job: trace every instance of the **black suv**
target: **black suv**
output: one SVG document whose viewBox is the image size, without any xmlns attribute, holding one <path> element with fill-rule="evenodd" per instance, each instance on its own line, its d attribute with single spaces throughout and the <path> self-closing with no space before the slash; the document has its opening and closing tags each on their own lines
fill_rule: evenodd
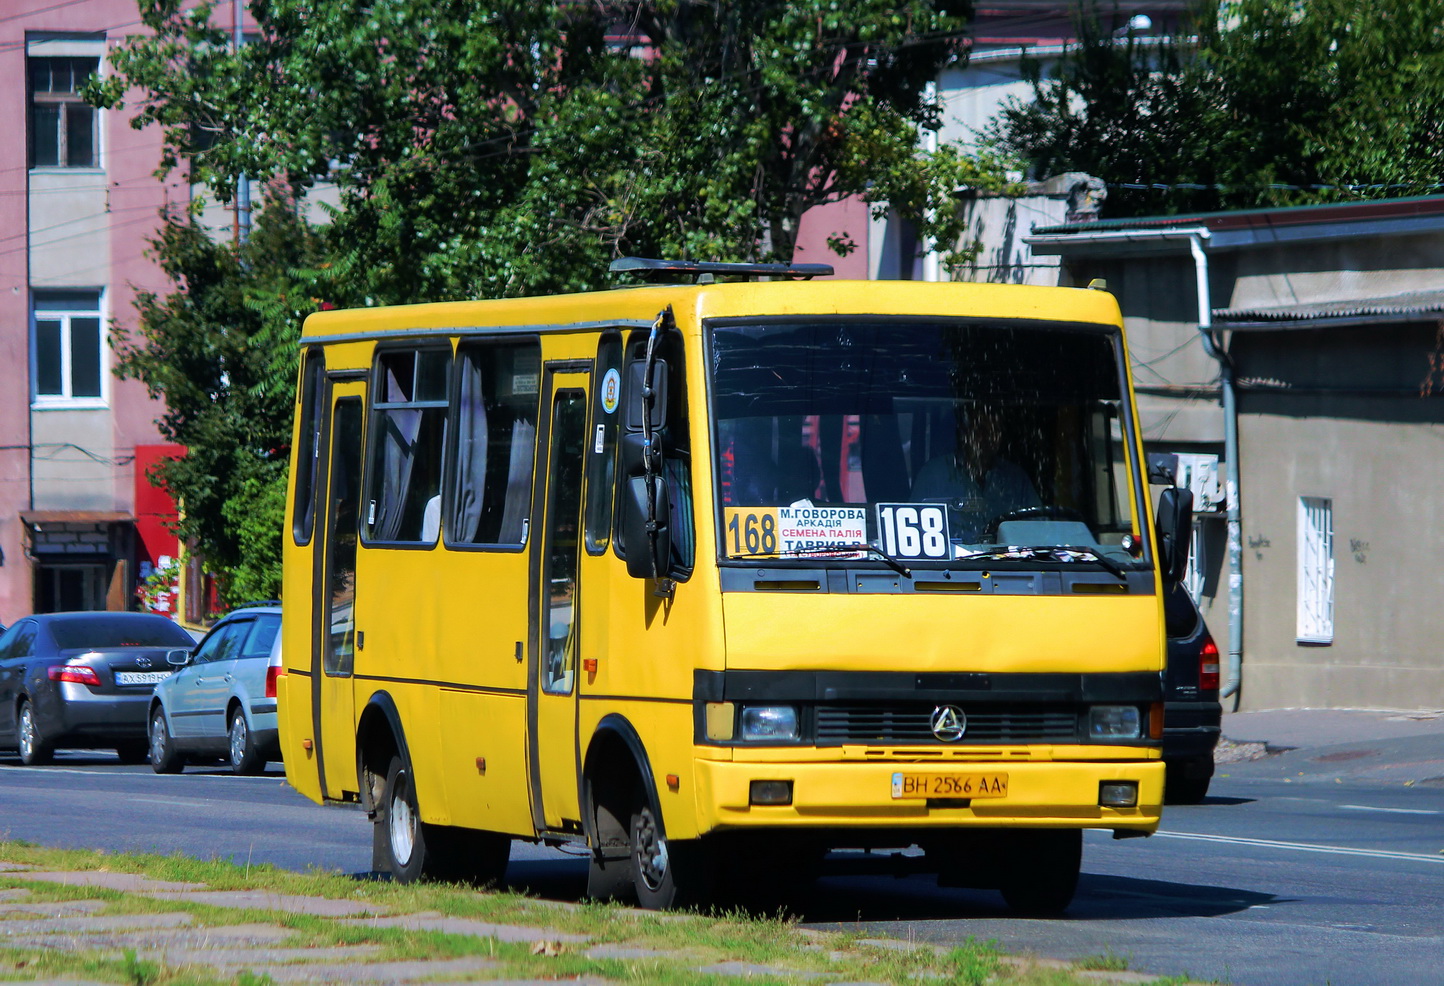
<svg viewBox="0 0 1444 986">
<path fill-rule="evenodd" d="M 1165 679 L 1165 702 L 1163 756 L 1166 766 L 1166 802 L 1195 805 L 1206 796 L 1214 770 L 1213 753 L 1220 737 L 1222 708 L 1219 699 L 1219 651 L 1192 599 L 1182 584 L 1176 584 L 1165 595 L 1165 618 L 1168 640 Z"/>
</svg>

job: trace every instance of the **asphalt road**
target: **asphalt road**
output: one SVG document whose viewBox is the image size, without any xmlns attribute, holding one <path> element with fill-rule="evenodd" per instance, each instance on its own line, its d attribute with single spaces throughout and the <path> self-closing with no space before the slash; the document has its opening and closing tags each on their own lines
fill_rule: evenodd
<svg viewBox="0 0 1444 986">
<path fill-rule="evenodd" d="M 893 874 L 895 859 L 836 854 L 822 880 L 791 904 L 806 925 L 947 944 L 967 939 L 996 940 L 1005 950 L 1065 959 L 1109 955 L 1125 959 L 1132 970 L 1160 975 L 1180 974 L 1244 986 L 1294 986 L 1438 982 L 1444 937 L 1444 780 L 1413 785 L 1349 780 L 1318 769 L 1296 771 L 1286 757 L 1228 769 L 1203 806 L 1168 808 L 1159 836 L 1115 842 L 1102 833 L 1088 835 L 1079 894 L 1064 919 L 1018 919 L 993 892 L 938 889 L 928 876 Z M 123 767 L 106 755 L 73 753 L 48 768 L 22 768 L 12 759 L 0 759 L 0 836 L 48 845 L 179 853 L 302 870 L 311 867 L 364 875 L 370 867 L 370 825 L 355 807 L 319 807 L 289 790 L 279 769 L 256 779 L 190 767 L 182 776 L 157 776 L 146 767 Z M 508 881 L 544 896 L 574 899 L 583 892 L 585 862 L 560 852 L 516 843 Z M 1418 756 L 1406 740 L 1397 740 L 1396 757 Z"/>
</svg>

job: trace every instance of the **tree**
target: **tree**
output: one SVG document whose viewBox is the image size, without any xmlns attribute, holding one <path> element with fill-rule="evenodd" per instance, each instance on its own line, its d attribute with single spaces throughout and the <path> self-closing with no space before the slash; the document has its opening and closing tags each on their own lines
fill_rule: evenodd
<svg viewBox="0 0 1444 986">
<path fill-rule="evenodd" d="M 117 374 L 141 380 L 167 407 L 158 424 L 164 437 L 187 446 L 187 455 L 159 464 L 156 477 L 178 498 L 182 509 L 177 534 L 199 545 L 209 564 L 226 575 L 223 586 L 227 599 L 276 598 L 280 587 L 280 547 L 294 375 L 293 355 L 302 317 L 316 306 L 293 274 L 317 263 L 320 241 L 305 221 L 282 201 L 271 200 L 261 211 L 248 248 L 214 241 L 189 215 L 169 215 L 153 241 L 154 256 L 179 289 L 165 298 L 145 291 L 138 295 L 139 330 L 132 334 L 116 328 Z"/>
<path fill-rule="evenodd" d="M 801 215 L 812 206 L 852 195 L 893 196 L 940 242 L 955 243 L 963 226 L 953 207 L 957 186 L 1002 187 L 999 163 L 948 150 L 931 158 L 918 152 L 920 131 L 939 124 L 922 91 L 943 66 L 964 57 L 968 8 L 958 0 L 747 0 L 590 0 L 401 0 L 363 4 L 334 0 L 256 0 L 250 5 L 259 33 L 237 52 L 213 21 L 214 2 L 185 8 L 179 0 L 143 0 L 142 15 L 150 35 L 137 36 L 112 55 L 115 75 L 95 88 L 97 101 L 116 107 L 128 86 L 143 92 L 135 122 L 165 128 L 168 167 L 183 161 L 224 200 L 241 173 L 303 191 L 325 181 L 339 186 L 341 201 L 326 238 L 333 262 L 320 295 L 344 304 L 516 295 L 602 286 L 607 261 L 624 253 L 718 259 L 790 259 Z"/>
<path fill-rule="evenodd" d="M 1415 194 L 1436 189 L 1444 179 L 1444 145 L 1438 140 L 1444 114 L 1444 0 L 1202 0 L 1179 36 L 1156 45 L 1111 36 L 1097 6 L 1080 7 L 1079 43 L 1048 77 L 1034 64 L 1034 101 L 1008 104 L 991 132 L 1001 148 L 1027 158 L 1038 171 L 1086 170 L 1110 183 L 1109 214 L 1129 215 L 1288 205 Z"/>
<path fill-rule="evenodd" d="M 167 402 L 166 433 L 192 450 L 164 476 L 184 501 L 186 530 L 229 573 L 235 593 L 263 595 L 270 578 L 270 519 L 279 507 L 280 467 L 266 452 L 283 444 L 292 406 L 285 399 L 300 318 L 319 301 L 348 306 L 548 293 L 606 287 L 608 261 L 627 254 L 698 259 L 791 259 L 801 217 L 808 208 L 856 194 L 899 210 L 963 261 L 969 254 L 957 189 L 1004 187 L 1002 162 L 953 147 L 922 154 L 919 135 L 940 122 L 923 89 L 942 67 L 965 56 L 966 0 L 444 0 L 251 0 L 256 32 L 234 49 L 217 0 L 140 0 L 146 34 L 132 37 L 111 54 L 112 75 L 91 83 L 90 99 L 116 109 L 137 90 L 133 126 L 164 129 L 163 172 L 180 167 L 228 202 L 240 175 L 285 193 L 269 201 L 253 241 L 243 251 L 208 243 L 193 226 L 171 220 L 157 242 L 157 256 L 182 289 L 167 298 L 143 297 L 138 337 L 123 344 L 122 372 L 139 377 Z M 324 187 L 337 191 L 329 222 L 307 229 L 288 205 Z"/>
</svg>

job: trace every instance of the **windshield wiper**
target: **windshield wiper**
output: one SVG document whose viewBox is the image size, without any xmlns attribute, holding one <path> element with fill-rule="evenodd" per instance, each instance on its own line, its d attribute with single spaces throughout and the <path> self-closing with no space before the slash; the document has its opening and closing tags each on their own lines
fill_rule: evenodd
<svg viewBox="0 0 1444 986">
<path fill-rule="evenodd" d="M 826 559 L 835 555 L 862 552 L 882 562 L 890 569 L 906 578 L 913 578 L 911 570 L 875 545 L 868 543 L 849 543 L 819 547 L 805 548 L 769 554 L 757 553 L 730 554 L 726 557 L 731 560 L 758 560 L 790 558 L 817 558 Z"/>
<path fill-rule="evenodd" d="M 1126 579 L 1126 572 L 1118 563 L 1093 546 L 1081 545 L 1059 545 L 1055 546 L 1001 546 L 976 552 L 963 556 L 960 560 L 1004 559 L 1008 558 L 1031 559 L 1051 559 L 1057 561 L 1071 561 L 1062 554 L 1069 552 L 1085 555 L 1117 578 Z"/>
</svg>

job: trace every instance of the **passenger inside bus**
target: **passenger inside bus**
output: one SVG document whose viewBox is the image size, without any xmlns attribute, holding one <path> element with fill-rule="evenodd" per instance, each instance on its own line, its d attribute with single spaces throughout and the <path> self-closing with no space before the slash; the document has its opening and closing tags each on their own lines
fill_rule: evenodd
<svg viewBox="0 0 1444 986">
<path fill-rule="evenodd" d="M 948 502 L 963 525 L 953 533 L 969 543 L 980 543 L 990 523 L 1012 511 L 1041 505 L 1041 501 L 1032 481 L 1022 467 L 1007 457 L 1004 445 L 1004 420 L 1000 409 L 982 402 L 976 402 L 967 407 L 953 450 L 932 458 L 923 465 L 914 480 L 912 494 L 913 500 Z"/>
</svg>

